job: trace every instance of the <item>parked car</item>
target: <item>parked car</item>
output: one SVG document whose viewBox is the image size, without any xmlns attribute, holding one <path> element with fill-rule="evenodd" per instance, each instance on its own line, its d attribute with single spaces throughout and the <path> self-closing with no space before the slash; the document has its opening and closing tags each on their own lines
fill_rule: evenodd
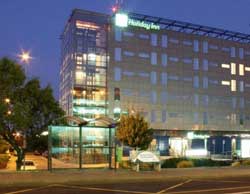
<svg viewBox="0 0 250 194">
<path fill-rule="evenodd" d="M 25 160 L 27 161 L 23 161 L 21 168 L 21 170 L 36 170 L 37 169 L 35 163 L 34 162 L 30 160 Z"/>
<path fill-rule="evenodd" d="M 35 150 L 33 154 L 36 155 L 42 155 L 40 154 L 42 153 L 37 150 Z"/>
<path fill-rule="evenodd" d="M 44 151 L 42 154 L 42 156 L 48 158 L 48 151 Z"/>
</svg>

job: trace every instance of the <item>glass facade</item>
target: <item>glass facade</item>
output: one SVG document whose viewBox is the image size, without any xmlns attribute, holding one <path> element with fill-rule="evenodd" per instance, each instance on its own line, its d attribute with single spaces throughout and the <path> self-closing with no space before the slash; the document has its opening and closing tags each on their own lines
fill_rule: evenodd
<svg viewBox="0 0 250 194">
<path fill-rule="evenodd" d="M 62 37 L 62 46 L 65 50 L 62 49 L 62 62 L 60 76 L 61 74 L 60 89 L 60 103 L 61 105 L 68 115 L 78 116 L 86 120 L 87 120 L 106 115 L 107 111 L 107 66 L 109 58 L 107 50 L 107 27 L 105 18 L 98 19 L 90 14 L 83 17 L 80 11 L 74 14 L 66 27 Z"/>
<path fill-rule="evenodd" d="M 85 164 L 105 164 L 109 163 L 110 154 L 112 155 L 114 143 L 114 135 L 115 131 L 114 128 L 87 127 L 82 127 L 82 131 L 80 134 L 80 127 L 55 126 L 52 126 L 50 135 L 51 143 L 51 152 L 52 158 L 56 161 L 52 162 L 52 168 L 79 168 L 80 162 L 80 156 L 84 167 Z M 80 145 L 82 145 L 82 150 L 80 150 Z M 82 151 L 81 156 L 80 151 Z"/>
</svg>

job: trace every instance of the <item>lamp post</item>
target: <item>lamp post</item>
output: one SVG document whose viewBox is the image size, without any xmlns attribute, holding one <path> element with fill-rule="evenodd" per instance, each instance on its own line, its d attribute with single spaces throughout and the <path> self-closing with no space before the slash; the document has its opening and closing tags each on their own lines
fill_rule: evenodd
<svg viewBox="0 0 250 194">
<path fill-rule="evenodd" d="M 21 62 L 24 63 L 24 72 L 26 76 L 27 72 L 28 74 L 26 66 L 29 65 L 30 61 L 32 58 L 29 51 L 25 51 L 23 50 L 20 52 L 22 53 L 17 56 L 19 57 Z M 23 140 L 23 155 L 24 159 L 23 157 L 24 163 L 24 171 L 25 169 L 25 150 L 27 146 L 26 137 L 26 131 L 24 131 Z"/>
</svg>

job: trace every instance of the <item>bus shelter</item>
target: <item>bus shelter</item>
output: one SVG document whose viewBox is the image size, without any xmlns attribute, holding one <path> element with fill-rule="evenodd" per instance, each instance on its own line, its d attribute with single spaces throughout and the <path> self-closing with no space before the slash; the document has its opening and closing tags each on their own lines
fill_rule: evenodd
<svg viewBox="0 0 250 194">
<path fill-rule="evenodd" d="M 116 168 L 116 157 L 115 134 L 115 124 L 111 122 L 107 119 L 103 119 L 98 119 L 86 125 L 79 124 L 76 126 L 49 126 L 49 132 L 48 143 L 49 147 L 48 152 L 48 170 L 56 169 L 77 168 L 81 169 L 84 168 Z"/>
</svg>

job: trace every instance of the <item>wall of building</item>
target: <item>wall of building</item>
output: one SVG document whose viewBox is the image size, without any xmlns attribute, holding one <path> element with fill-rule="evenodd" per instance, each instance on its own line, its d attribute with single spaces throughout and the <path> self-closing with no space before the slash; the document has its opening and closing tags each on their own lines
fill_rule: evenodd
<svg viewBox="0 0 250 194">
<path fill-rule="evenodd" d="M 250 81 L 249 77 L 250 73 L 249 69 L 250 65 L 250 45 L 248 44 L 174 31 L 168 30 L 147 30 L 143 28 L 129 26 L 125 28 L 117 27 L 112 22 L 109 37 L 109 45 L 110 61 L 108 71 L 108 90 L 109 112 L 110 117 L 114 115 L 114 109 L 124 113 L 129 112 L 139 112 L 143 114 L 150 123 L 152 128 L 156 129 L 187 130 L 204 130 L 227 131 L 250 130 L 250 110 L 249 106 L 250 100 Z M 120 89 L 120 100 L 114 100 L 115 95 L 114 93 L 115 89 Z"/>
</svg>

